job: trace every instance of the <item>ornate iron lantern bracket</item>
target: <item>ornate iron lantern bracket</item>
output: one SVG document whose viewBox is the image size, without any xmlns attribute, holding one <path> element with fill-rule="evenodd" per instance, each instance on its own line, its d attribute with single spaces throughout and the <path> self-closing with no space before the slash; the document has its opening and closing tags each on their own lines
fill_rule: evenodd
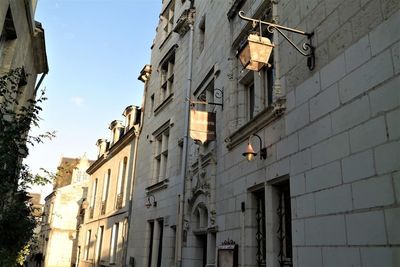
<svg viewBox="0 0 400 267">
<path fill-rule="evenodd" d="M 239 11 L 239 17 L 242 19 L 253 23 L 253 29 L 258 23 L 261 29 L 261 25 L 267 25 L 267 29 L 271 34 L 275 30 L 283 36 L 299 53 L 307 58 L 307 65 L 310 71 L 315 68 L 315 48 L 312 44 L 311 39 L 314 34 L 313 32 L 309 33 L 299 30 L 283 26 L 269 22 L 257 19 L 246 17 L 244 11 Z M 302 44 L 301 49 L 282 31 L 287 31 L 303 35 L 307 37 L 308 41 Z"/>
</svg>

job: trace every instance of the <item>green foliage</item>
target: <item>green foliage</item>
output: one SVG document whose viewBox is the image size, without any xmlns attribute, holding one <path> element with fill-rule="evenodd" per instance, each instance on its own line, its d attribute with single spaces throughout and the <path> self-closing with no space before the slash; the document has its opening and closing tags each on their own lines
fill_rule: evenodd
<svg viewBox="0 0 400 267">
<path fill-rule="evenodd" d="M 33 137 L 28 135 L 31 126 L 38 126 L 40 109 L 40 105 L 45 99 L 43 90 L 40 94 L 37 99 L 30 99 L 23 104 L 17 101 L 22 97 L 23 89 L 23 82 L 26 81 L 26 75 L 22 68 L 16 68 L 0 78 L 0 197 L 0 266 L 15 266 L 20 252 L 29 248 L 28 244 L 32 237 L 34 228 L 36 227 L 37 221 L 31 214 L 32 210 L 27 191 L 32 184 L 45 184 L 50 182 L 50 178 L 31 174 L 27 165 L 23 163 L 23 159 L 28 155 L 28 149 L 27 144 L 33 145 L 37 143 L 41 143 L 44 138 L 50 138 L 54 137 L 54 133 L 47 133 L 43 135 Z"/>
</svg>

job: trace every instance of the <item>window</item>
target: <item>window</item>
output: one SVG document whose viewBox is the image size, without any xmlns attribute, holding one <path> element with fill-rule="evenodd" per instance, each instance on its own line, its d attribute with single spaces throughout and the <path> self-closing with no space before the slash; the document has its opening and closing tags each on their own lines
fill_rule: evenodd
<svg viewBox="0 0 400 267">
<path fill-rule="evenodd" d="M 124 191 L 125 181 L 127 166 L 127 157 L 124 157 L 123 161 L 120 162 L 119 167 L 119 173 L 117 185 L 116 208 L 118 209 L 122 208 Z"/>
<path fill-rule="evenodd" d="M 206 16 L 204 15 L 201 20 L 199 26 L 199 54 L 203 51 L 204 47 L 205 39 L 206 21 Z"/>
<path fill-rule="evenodd" d="M 98 229 L 96 245 L 96 262 L 99 263 L 101 259 L 102 245 L 103 238 L 104 226 L 100 226 Z"/>
<path fill-rule="evenodd" d="M 164 222 L 162 219 L 155 221 L 149 221 L 149 229 L 150 233 L 149 238 L 150 238 L 148 243 L 149 245 L 148 250 L 149 248 L 148 261 L 148 267 L 154 266 L 151 264 L 157 262 L 157 267 L 161 267 L 162 259 L 163 234 L 164 229 Z"/>
<path fill-rule="evenodd" d="M 13 18 L 10 7 L 8 8 L 5 19 L 3 28 L 0 35 L 0 65 L 7 70 L 11 67 L 11 63 L 14 56 L 14 51 L 15 49 L 17 36 L 13 20 Z"/>
<path fill-rule="evenodd" d="M 151 267 L 151 265 L 153 254 L 153 247 L 154 229 L 154 221 L 150 221 L 148 224 L 149 228 L 149 234 L 150 232 L 148 243 L 149 244 L 148 249 L 149 253 L 148 254 L 148 267 Z"/>
<path fill-rule="evenodd" d="M 174 74 L 175 54 L 173 54 L 161 64 L 160 79 L 161 84 L 160 91 L 160 104 L 166 99 L 168 98 L 173 91 Z"/>
<path fill-rule="evenodd" d="M 84 258 L 85 260 L 89 260 L 89 253 L 91 238 L 91 230 L 88 230 L 86 236 L 85 251 Z"/>
<path fill-rule="evenodd" d="M 257 267 L 266 266 L 266 235 L 265 206 L 265 193 L 264 189 L 254 192 L 255 202 L 256 203 L 255 208 L 256 230 L 255 236 L 256 244 L 256 255 L 255 253 L 257 265 Z"/>
<path fill-rule="evenodd" d="M 264 67 L 260 72 L 246 71 L 246 74 L 241 76 L 240 83 L 240 87 L 244 90 L 245 96 L 245 103 L 246 108 L 245 110 L 246 114 L 244 114 L 248 121 L 253 119 L 256 115 L 272 104 L 274 72 L 272 65 L 269 67 Z"/>
<path fill-rule="evenodd" d="M 92 218 L 93 218 L 94 212 L 95 202 L 97 191 L 98 179 L 96 178 L 93 184 L 92 189 L 92 194 L 90 202 L 90 212 L 89 217 Z"/>
<path fill-rule="evenodd" d="M 172 32 L 174 24 L 174 14 L 175 2 L 176 1 L 172 0 L 164 11 L 161 16 L 161 20 L 164 38 L 165 38 Z"/>
<path fill-rule="evenodd" d="M 168 128 L 155 137 L 155 147 L 154 168 L 154 180 L 156 183 L 161 181 L 167 178 L 167 174 L 168 152 L 169 130 L 169 128 Z"/>
<path fill-rule="evenodd" d="M 279 263 L 281 267 L 289 266 L 293 266 L 292 255 L 292 243 L 291 220 L 291 207 L 290 190 L 289 179 L 284 181 L 273 185 L 275 188 L 275 193 L 278 200 L 278 204 L 276 208 L 275 206 L 278 222 L 278 227 L 277 231 L 279 243 L 279 250 L 278 257 Z"/>
<path fill-rule="evenodd" d="M 104 176 L 103 187 L 102 197 L 101 208 L 101 215 L 104 215 L 106 212 L 106 207 L 108 196 L 109 186 L 111 175 L 111 171 L 109 168 L 107 172 Z"/>
<path fill-rule="evenodd" d="M 110 248 L 110 264 L 115 264 L 116 260 L 117 249 L 118 245 L 119 225 L 119 223 L 115 223 L 112 228 L 112 232 Z"/>
<path fill-rule="evenodd" d="M 150 111 L 149 115 L 151 115 L 151 114 L 154 110 L 154 95 L 153 93 L 150 97 Z"/>
<path fill-rule="evenodd" d="M 248 105 L 247 103 L 249 119 L 253 119 L 254 115 L 255 107 L 255 96 L 254 83 L 251 83 L 251 84 L 247 86 L 247 91 Z"/>
</svg>

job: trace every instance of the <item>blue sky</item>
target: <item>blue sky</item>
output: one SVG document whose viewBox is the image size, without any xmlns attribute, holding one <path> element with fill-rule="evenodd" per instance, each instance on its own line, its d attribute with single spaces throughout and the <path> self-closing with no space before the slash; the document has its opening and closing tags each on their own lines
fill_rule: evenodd
<svg viewBox="0 0 400 267">
<path fill-rule="evenodd" d="M 151 45 L 154 38 L 159 16 L 161 9 L 161 0 L 39 0 L 36 12 L 35 19 L 41 22 L 45 30 L 49 72 L 40 88 L 46 88 L 46 95 L 48 99 L 43 105 L 42 120 L 40 124 L 40 129 L 33 129 L 34 134 L 46 131 L 56 131 L 56 138 L 51 141 L 46 141 L 30 149 L 30 154 L 26 162 L 34 173 L 41 168 L 54 172 L 62 156 L 71 157 L 79 157 L 85 153 L 93 160 L 98 153 L 95 144 L 98 138 L 110 138 L 108 124 L 115 119 L 123 120 L 122 113 L 126 106 L 133 104 L 140 106 L 143 92 L 143 83 L 137 80 L 140 71 L 144 65 L 150 62 Z"/>
</svg>

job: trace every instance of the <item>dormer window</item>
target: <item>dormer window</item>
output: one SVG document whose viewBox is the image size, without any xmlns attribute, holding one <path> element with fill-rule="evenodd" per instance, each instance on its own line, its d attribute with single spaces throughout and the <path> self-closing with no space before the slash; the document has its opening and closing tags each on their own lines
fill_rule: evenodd
<svg viewBox="0 0 400 267">
<path fill-rule="evenodd" d="M 123 136 L 125 127 L 123 126 L 122 122 L 118 120 L 114 120 L 110 125 L 109 128 L 112 132 L 112 139 L 111 145 L 115 144 L 119 139 Z"/>
</svg>

